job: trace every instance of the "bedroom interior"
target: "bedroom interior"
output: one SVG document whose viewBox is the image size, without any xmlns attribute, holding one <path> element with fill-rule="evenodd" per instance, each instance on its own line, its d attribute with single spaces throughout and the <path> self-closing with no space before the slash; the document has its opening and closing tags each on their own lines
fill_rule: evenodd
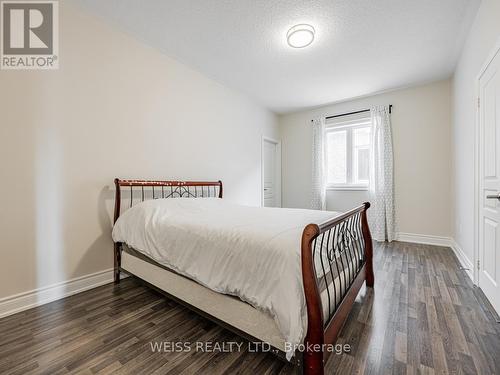
<svg viewBox="0 0 500 375">
<path fill-rule="evenodd" d="M 496 0 L 393 1 L 225 1 L 42 0 L 38 2 L 0 0 L 0 116 L 1 227 L 0 290 L 0 374 L 229 374 L 466 373 L 500 374 L 500 202 L 500 126 L 496 114 L 500 109 L 500 3 Z"/>
</svg>

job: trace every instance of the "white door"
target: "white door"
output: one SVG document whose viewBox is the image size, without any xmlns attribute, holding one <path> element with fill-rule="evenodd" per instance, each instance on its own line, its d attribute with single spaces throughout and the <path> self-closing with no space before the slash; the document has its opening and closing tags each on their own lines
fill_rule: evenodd
<svg viewBox="0 0 500 375">
<path fill-rule="evenodd" d="M 479 179 L 478 216 L 478 284 L 496 310 L 500 313 L 500 170 L 500 50 L 481 75 L 479 79 L 479 103 L 478 174 Z"/>
<path fill-rule="evenodd" d="M 263 138 L 262 145 L 262 202 L 264 207 L 281 207 L 281 155 L 280 142 L 272 140 L 267 138 Z"/>
</svg>

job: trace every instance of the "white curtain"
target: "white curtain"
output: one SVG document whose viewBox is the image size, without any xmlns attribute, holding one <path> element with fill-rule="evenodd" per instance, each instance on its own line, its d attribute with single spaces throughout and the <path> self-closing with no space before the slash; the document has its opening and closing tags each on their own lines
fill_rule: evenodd
<svg viewBox="0 0 500 375">
<path fill-rule="evenodd" d="M 371 232 L 374 239 L 378 241 L 391 241 L 395 239 L 395 221 L 394 198 L 393 163 L 393 153 L 391 123 L 389 110 L 389 106 L 380 106 L 371 108 L 371 119 L 372 125 L 370 183 L 369 189 L 370 201 L 372 206 L 368 211 Z"/>
<path fill-rule="evenodd" d="M 313 136 L 312 151 L 312 192 L 311 209 L 326 210 L 326 182 L 325 159 L 324 143 L 325 129 L 325 122 L 324 118 L 317 118 L 312 120 L 312 132 Z"/>
</svg>

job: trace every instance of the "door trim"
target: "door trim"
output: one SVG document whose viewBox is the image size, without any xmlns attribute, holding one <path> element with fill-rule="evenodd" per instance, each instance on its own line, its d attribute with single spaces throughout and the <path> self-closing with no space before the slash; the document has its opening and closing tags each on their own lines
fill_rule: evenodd
<svg viewBox="0 0 500 375">
<path fill-rule="evenodd" d="M 479 166 L 480 157 L 479 148 L 480 143 L 479 134 L 480 136 L 481 118 L 480 113 L 481 107 L 480 98 L 481 100 L 480 84 L 480 80 L 492 62 L 500 51 L 500 37 L 495 46 L 489 54 L 487 59 L 483 65 L 476 79 L 476 95 L 474 104 L 476 111 L 474 145 L 474 240 L 473 247 L 474 245 L 473 278 L 473 283 L 478 286 L 479 282 L 479 273 L 478 262 L 480 258 L 479 249 L 479 230 L 480 202 L 481 188 L 479 179 L 480 175 Z"/>
<path fill-rule="evenodd" d="M 276 199 L 277 207 L 282 207 L 282 159 L 281 144 L 281 140 L 277 140 L 266 136 L 262 136 L 261 145 L 261 187 L 260 191 L 261 195 L 261 206 L 264 207 L 264 195 L 263 191 L 264 187 L 264 142 L 272 143 L 276 145 L 276 152 L 277 156 L 276 161 Z"/>
</svg>

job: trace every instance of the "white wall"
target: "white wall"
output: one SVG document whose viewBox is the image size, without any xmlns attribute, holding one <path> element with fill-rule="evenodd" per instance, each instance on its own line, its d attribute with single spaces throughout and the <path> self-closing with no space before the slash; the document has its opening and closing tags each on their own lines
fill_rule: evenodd
<svg viewBox="0 0 500 375">
<path fill-rule="evenodd" d="M 60 69 L 56 71 L 0 71 L 0 195 L 2 202 L 0 217 L 1 258 L 0 267 L 0 298 L 106 269 L 112 268 L 111 212 L 114 196 L 112 182 L 114 178 L 223 179 L 227 199 L 244 204 L 260 205 L 261 160 L 261 135 L 278 138 L 275 115 L 252 102 L 244 96 L 159 53 L 66 2 L 60 2 Z"/>
<path fill-rule="evenodd" d="M 451 167 L 450 152 L 450 81 L 446 80 L 418 87 L 399 90 L 305 111 L 280 116 L 279 120 L 283 151 L 283 207 L 309 207 L 311 187 L 311 130 L 310 121 L 313 117 L 344 113 L 368 108 L 373 105 L 393 104 L 392 120 L 394 149 L 396 218 L 399 232 L 447 237 L 451 236 L 450 203 L 450 171 Z M 329 191 L 327 197 L 327 208 L 333 210 L 344 210 L 368 199 L 366 192 L 349 192 Z"/>
<path fill-rule="evenodd" d="M 452 184 L 454 188 L 453 209 L 453 235 L 455 240 L 471 262 L 474 256 L 474 158 L 474 141 L 476 120 L 477 102 L 476 80 L 486 60 L 500 37 L 500 0 L 483 0 L 477 14 L 465 44 L 454 75 L 452 93 L 453 101 L 452 132 L 453 142 L 452 155 L 453 165 Z"/>
</svg>

